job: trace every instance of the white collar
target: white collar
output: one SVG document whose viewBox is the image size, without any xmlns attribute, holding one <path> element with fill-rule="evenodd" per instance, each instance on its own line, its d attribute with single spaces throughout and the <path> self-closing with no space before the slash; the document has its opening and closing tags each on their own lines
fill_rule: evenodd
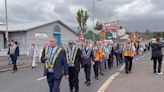
<svg viewBox="0 0 164 92">
<path fill-rule="evenodd" d="M 52 49 L 56 50 L 57 48 L 57 46 L 53 47 L 54 48 L 50 47 Z"/>
<path fill-rule="evenodd" d="M 73 46 L 72 48 L 72 52 L 74 50 L 76 46 Z M 71 50 L 70 46 L 69 49 L 70 50 Z"/>
</svg>

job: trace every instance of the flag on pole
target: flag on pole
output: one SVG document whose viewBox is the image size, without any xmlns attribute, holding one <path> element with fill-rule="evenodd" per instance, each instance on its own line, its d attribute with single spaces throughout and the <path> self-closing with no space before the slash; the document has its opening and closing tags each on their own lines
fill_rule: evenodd
<svg viewBox="0 0 164 92">
<path fill-rule="evenodd" d="M 131 35 L 131 39 L 135 44 L 137 41 L 137 37 L 134 31 Z"/>
<path fill-rule="evenodd" d="M 100 32 L 99 36 L 102 41 L 106 39 L 106 33 L 107 32 L 103 31 L 101 32 Z"/>
</svg>

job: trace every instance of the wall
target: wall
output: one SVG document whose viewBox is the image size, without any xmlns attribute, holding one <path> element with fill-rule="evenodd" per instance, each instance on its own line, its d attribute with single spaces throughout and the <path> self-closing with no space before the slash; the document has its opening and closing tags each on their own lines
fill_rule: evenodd
<svg viewBox="0 0 164 92">
<path fill-rule="evenodd" d="M 26 48 L 26 32 L 10 32 L 9 35 L 9 41 L 13 40 L 18 41 L 19 45 L 21 49 Z"/>
<path fill-rule="evenodd" d="M 52 36 L 54 35 L 52 35 L 55 25 L 59 25 L 61 30 L 61 40 L 64 45 L 67 45 L 68 40 L 73 40 L 77 39 L 77 36 L 69 30 L 62 25 L 58 23 L 53 23 L 45 26 L 43 26 L 39 27 L 28 31 L 27 34 L 27 44 L 28 46 L 32 43 L 34 42 L 38 44 L 40 48 L 41 47 L 42 47 L 45 41 L 48 41 L 49 43 L 48 39 Z M 36 39 L 34 40 L 35 33 L 44 33 L 48 35 L 49 37 L 47 40 L 43 39 Z"/>
<path fill-rule="evenodd" d="M 0 32 L 0 50 L 3 49 L 4 49 L 4 37 L 3 33 Z"/>
</svg>

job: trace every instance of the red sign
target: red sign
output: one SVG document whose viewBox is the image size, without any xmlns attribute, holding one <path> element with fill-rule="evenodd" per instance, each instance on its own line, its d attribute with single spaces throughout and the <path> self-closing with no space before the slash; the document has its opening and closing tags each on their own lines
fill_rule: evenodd
<svg viewBox="0 0 164 92">
<path fill-rule="evenodd" d="M 112 22 L 108 23 L 103 23 L 104 30 L 107 32 L 116 32 L 118 28 L 118 26 L 117 22 Z"/>
</svg>

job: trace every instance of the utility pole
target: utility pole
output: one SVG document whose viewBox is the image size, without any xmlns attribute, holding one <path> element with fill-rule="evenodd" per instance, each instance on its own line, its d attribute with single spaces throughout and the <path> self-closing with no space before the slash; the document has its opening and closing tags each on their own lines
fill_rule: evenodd
<svg viewBox="0 0 164 92">
<path fill-rule="evenodd" d="M 5 16 L 6 22 L 5 20 L 6 24 L 6 30 L 5 34 L 6 42 L 6 46 L 7 48 L 8 40 L 9 40 L 8 37 L 8 19 L 7 6 L 7 0 L 5 0 L 5 10 L 6 18 Z"/>
</svg>

